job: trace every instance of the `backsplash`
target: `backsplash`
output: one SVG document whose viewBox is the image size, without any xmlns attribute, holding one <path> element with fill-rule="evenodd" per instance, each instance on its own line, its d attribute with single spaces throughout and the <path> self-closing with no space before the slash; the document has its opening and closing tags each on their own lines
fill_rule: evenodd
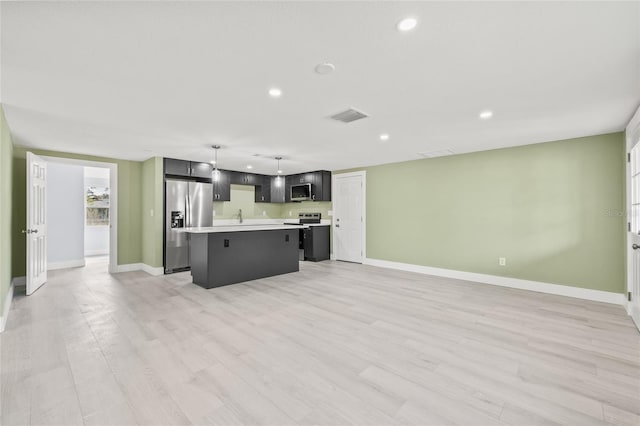
<svg viewBox="0 0 640 426">
<path fill-rule="evenodd" d="M 214 215 L 213 220 L 228 219 L 234 219 L 238 217 L 238 213 L 241 208 L 243 219 L 267 218 L 272 219 L 281 217 L 282 205 L 269 203 L 255 203 L 255 186 L 239 185 L 231 184 L 231 201 L 225 202 L 213 202 Z"/>
<path fill-rule="evenodd" d="M 332 208 L 332 202 L 317 202 L 309 201 L 294 203 L 276 204 L 278 203 L 255 203 L 255 186 L 239 185 L 231 184 L 231 201 L 225 202 L 213 202 L 214 216 L 214 221 L 219 220 L 238 219 L 238 210 L 242 209 L 242 213 L 243 219 L 298 219 L 298 212 L 320 212 L 323 219 L 330 219 L 328 213 Z"/>
</svg>

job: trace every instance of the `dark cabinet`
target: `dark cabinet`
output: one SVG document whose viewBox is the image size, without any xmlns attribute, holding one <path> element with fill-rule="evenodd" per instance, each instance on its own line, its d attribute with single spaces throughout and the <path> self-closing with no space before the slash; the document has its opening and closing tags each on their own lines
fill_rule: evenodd
<svg viewBox="0 0 640 426">
<path fill-rule="evenodd" d="M 205 162 L 195 162 L 176 159 L 164 158 L 164 172 L 165 176 L 192 178 L 199 181 L 213 182 L 214 190 L 213 201 L 230 201 L 230 185 L 234 184 L 255 186 L 255 202 L 282 203 L 291 201 L 291 186 L 298 184 L 311 184 L 311 200 L 316 201 L 331 201 L 331 171 L 317 171 L 286 176 L 271 176 L 227 170 L 219 170 L 219 181 L 213 180 L 213 165 Z"/>
<path fill-rule="evenodd" d="M 271 191 L 271 176 L 260 175 L 258 184 L 256 184 L 255 189 L 255 202 L 265 202 L 269 203 L 272 202 Z"/>
<path fill-rule="evenodd" d="M 293 181 L 293 176 L 286 176 L 285 179 L 285 202 L 290 204 L 291 200 L 291 188 Z"/>
<path fill-rule="evenodd" d="M 179 160 L 166 158 L 164 160 L 164 170 L 166 175 L 185 176 L 190 176 L 190 161 Z"/>
<path fill-rule="evenodd" d="M 212 179 L 213 165 L 209 163 L 202 163 L 190 162 L 191 172 L 192 177 L 205 178 Z"/>
<path fill-rule="evenodd" d="M 327 171 L 317 171 L 287 176 L 285 180 L 285 202 L 291 202 L 291 186 L 299 184 L 311 184 L 311 197 L 313 201 L 331 201 L 331 172 Z"/>
<path fill-rule="evenodd" d="M 246 185 L 260 185 L 261 183 L 260 175 L 250 173 L 240 172 L 231 172 L 231 178 L 230 182 L 233 184 Z"/>
<path fill-rule="evenodd" d="M 194 162 L 183 160 L 164 158 L 164 171 L 165 175 L 211 179 L 212 175 L 213 167 L 210 163 Z"/>
<path fill-rule="evenodd" d="M 303 231 L 303 240 L 304 256 L 305 260 L 315 261 L 315 262 L 330 259 L 330 225 L 320 225 L 318 226 L 311 226 Z"/>
<path fill-rule="evenodd" d="M 272 176 L 270 177 L 271 203 L 285 203 L 285 176 Z"/>
<path fill-rule="evenodd" d="M 224 170 L 218 170 L 218 178 L 213 180 L 213 202 L 222 201 L 230 201 L 230 176 L 231 172 Z"/>
<path fill-rule="evenodd" d="M 331 172 L 327 171 L 318 171 L 313 173 L 312 192 L 312 199 L 315 201 L 331 201 Z"/>
<path fill-rule="evenodd" d="M 285 176 L 270 176 L 262 175 L 260 183 L 255 188 L 255 202 L 284 203 L 285 201 Z"/>
</svg>

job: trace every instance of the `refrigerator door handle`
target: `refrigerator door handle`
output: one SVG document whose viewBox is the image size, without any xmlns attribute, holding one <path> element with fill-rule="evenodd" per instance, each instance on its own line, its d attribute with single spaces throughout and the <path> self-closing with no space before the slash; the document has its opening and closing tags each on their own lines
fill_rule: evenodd
<svg viewBox="0 0 640 426">
<path fill-rule="evenodd" d="M 188 195 L 185 198 L 185 213 L 186 221 L 185 219 L 186 225 L 187 227 L 191 227 L 190 204 L 190 199 Z"/>
</svg>

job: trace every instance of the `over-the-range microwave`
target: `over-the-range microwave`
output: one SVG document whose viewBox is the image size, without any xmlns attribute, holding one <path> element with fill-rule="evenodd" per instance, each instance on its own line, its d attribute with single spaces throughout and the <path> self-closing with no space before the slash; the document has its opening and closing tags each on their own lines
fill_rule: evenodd
<svg viewBox="0 0 640 426">
<path fill-rule="evenodd" d="M 291 201 L 301 201 L 312 200 L 311 186 L 310 182 L 306 184 L 297 184 L 291 186 L 291 191 L 290 195 Z"/>
</svg>

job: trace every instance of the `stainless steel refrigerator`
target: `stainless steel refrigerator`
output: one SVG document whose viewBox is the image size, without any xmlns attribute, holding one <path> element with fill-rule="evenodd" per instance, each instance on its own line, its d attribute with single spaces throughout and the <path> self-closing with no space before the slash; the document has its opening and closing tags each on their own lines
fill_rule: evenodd
<svg viewBox="0 0 640 426">
<path fill-rule="evenodd" d="M 212 226 L 213 216 L 213 185 L 209 183 L 203 183 L 190 181 L 167 179 L 165 183 L 165 248 L 164 252 L 165 260 L 164 267 L 165 273 L 169 273 L 187 270 L 190 268 L 189 233 L 177 232 L 178 229 L 188 227 L 205 227 Z"/>
</svg>

